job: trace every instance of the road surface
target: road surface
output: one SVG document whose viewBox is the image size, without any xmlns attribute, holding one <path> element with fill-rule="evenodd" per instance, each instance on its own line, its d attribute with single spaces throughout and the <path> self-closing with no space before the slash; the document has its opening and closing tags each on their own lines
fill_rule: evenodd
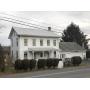
<svg viewBox="0 0 90 90">
<path fill-rule="evenodd" d="M 90 78 L 90 67 L 87 67 L 83 68 L 70 68 L 58 69 L 44 70 L 31 72 L 23 73 L 12 74 L 8 75 L 0 76 L 2 78 Z"/>
</svg>

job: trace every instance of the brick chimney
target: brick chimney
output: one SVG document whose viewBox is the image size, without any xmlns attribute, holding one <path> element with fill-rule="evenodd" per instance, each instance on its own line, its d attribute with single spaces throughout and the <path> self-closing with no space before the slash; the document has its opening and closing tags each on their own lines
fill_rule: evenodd
<svg viewBox="0 0 90 90">
<path fill-rule="evenodd" d="M 51 27 L 48 27 L 48 30 L 51 31 Z"/>
</svg>

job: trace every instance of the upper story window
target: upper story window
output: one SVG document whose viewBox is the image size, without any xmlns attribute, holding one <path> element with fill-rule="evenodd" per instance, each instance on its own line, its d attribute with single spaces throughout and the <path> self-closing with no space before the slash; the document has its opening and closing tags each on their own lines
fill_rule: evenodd
<svg viewBox="0 0 90 90">
<path fill-rule="evenodd" d="M 16 41 L 18 47 L 18 38 L 16 38 Z"/>
<path fill-rule="evenodd" d="M 36 47 L 36 39 L 33 39 L 32 43 L 34 47 L 35 45 Z"/>
<path fill-rule="evenodd" d="M 50 40 L 47 40 L 47 46 L 50 46 Z"/>
<path fill-rule="evenodd" d="M 53 40 L 53 45 L 56 46 L 56 40 Z"/>
<path fill-rule="evenodd" d="M 28 44 L 28 39 L 24 39 L 24 46 L 27 46 Z"/>
<path fill-rule="evenodd" d="M 43 40 L 40 40 L 40 46 L 43 46 Z"/>
</svg>

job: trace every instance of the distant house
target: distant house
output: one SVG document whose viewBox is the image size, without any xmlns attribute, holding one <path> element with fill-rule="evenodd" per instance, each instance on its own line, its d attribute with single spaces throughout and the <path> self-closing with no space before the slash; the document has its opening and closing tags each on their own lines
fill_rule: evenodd
<svg viewBox="0 0 90 90">
<path fill-rule="evenodd" d="M 76 43 L 74 42 L 60 42 L 59 49 L 60 47 L 60 58 L 62 59 L 66 58 L 70 58 L 74 56 L 80 56 L 83 60 L 86 56 L 86 50 L 82 47 Z"/>
<path fill-rule="evenodd" d="M 38 29 L 23 28 L 17 27 L 12 27 L 11 31 L 9 35 L 9 39 L 11 40 L 11 54 L 13 62 L 17 59 L 37 59 L 46 58 L 44 59 L 51 58 L 59 58 L 59 46 L 60 36 L 56 34 L 52 31 L 51 32 L 51 28 L 48 28 L 48 30 Z"/>
</svg>

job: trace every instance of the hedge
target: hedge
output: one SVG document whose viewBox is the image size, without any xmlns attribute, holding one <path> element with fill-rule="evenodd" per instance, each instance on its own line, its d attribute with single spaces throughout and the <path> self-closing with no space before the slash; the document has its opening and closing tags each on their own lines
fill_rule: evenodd
<svg viewBox="0 0 90 90">
<path fill-rule="evenodd" d="M 53 68 L 57 67 L 59 62 L 59 59 L 52 59 L 52 64 Z"/>
<path fill-rule="evenodd" d="M 75 66 L 79 66 L 81 64 L 82 60 L 80 56 L 74 56 L 76 57 L 72 57 L 71 60 L 72 64 Z"/>
<path fill-rule="evenodd" d="M 30 70 L 35 69 L 36 65 L 36 60 L 32 59 L 33 60 L 29 60 L 29 66 Z"/>
<path fill-rule="evenodd" d="M 15 70 L 21 70 L 22 68 L 22 61 L 19 59 L 15 61 L 15 66 L 14 64 Z"/>
<path fill-rule="evenodd" d="M 55 58 L 56 59 L 47 59 L 47 67 L 49 68 L 53 67 L 53 68 L 57 67 L 60 60 Z"/>
<path fill-rule="evenodd" d="M 42 69 L 41 68 L 45 69 L 46 64 L 46 60 L 44 59 L 39 59 L 37 63 L 37 65 L 38 69 Z"/>
<path fill-rule="evenodd" d="M 24 70 L 28 70 L 29 65 L 29 61 L 27 59 L 23 59 L 25 60 L 22 60 L 22 69 Z"/>
<path fill-rule="evenodd" d="M 58 66 L 59 60 L 60 59 L 40 59 L 37 61 L 33 59 L 31 60 L 23 59 L 25 60 L 19 60 L 19 59 L 15 61 L 15 70 L 26 70 L 31 69 L 29 70 L 35 69 L 37 63 L 37 68 L 40 69 L 45 69 L 45 67 L 52 68 L 50 67 L 56 68 Z"/>
</svg>

